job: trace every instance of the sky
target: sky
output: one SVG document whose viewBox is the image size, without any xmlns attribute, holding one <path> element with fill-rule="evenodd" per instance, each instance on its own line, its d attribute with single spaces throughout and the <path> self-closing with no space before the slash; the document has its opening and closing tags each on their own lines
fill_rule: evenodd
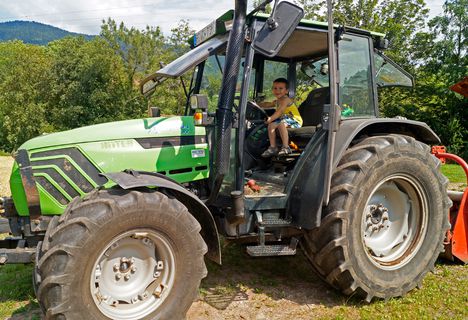
<svg viewBox="0 0 468 320">
<path fill-rule="evenodd" d="M 136 0 L 23 0 L 0 0 L 0 22 L 19 20 L 34 21 L 55 26 L 68 31 L 95 35 L 99 33 L 102 20 L 110 17 L 119 23 L 123 21 L 126 26 L 144 29 L 146 25 L 159 26 L 165 34 L 170 34 L 170 30 L 182 19 L 188 20 L 192 29 L 199 30 L 216 18 L 234 6 L 234 0 Z M 443 0 L 425 0 L 431 11 L 430 17 L 442 13 Z"/>
</svg>

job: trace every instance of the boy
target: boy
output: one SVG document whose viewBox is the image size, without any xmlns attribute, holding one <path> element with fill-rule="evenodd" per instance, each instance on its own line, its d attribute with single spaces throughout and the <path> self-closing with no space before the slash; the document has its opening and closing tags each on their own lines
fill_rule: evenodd
<svg viewBox="0 0 468 320">
<path fill-rule="evenodd" d="M 271 102 L 265 102 L 258 104 L 263 108 L 271 108 L 276 107 L 276 110 L 272 116 L 268 117 L 265 123 L 268 125 L 268 134 L 270 143 L 270 147 L 266 151 L 262 153 L 262 157 L 268 158 L 278 154 L 279 156 L 291 154 L 291 150 L 289 147 L 289 138 L 287 130 L 287 127 L 298 128 L 302 126 L 302 119 L 298 110 L 293 101 L 288 96 L 288 81 L 284 78 L 279 78 L 273 81 L 272 92 L 277 99 Z M 276 130 L 278 130 L 282 142 L 282 146 L 278 153 L 276 142 Z"/>
</svg>

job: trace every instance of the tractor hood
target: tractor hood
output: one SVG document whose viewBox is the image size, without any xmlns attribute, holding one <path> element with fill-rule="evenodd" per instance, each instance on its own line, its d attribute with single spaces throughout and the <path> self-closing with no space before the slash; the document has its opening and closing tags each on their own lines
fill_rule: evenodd
<svg viewBox="0 0 468 320">
<path fill-rule="evenodd" d="M 107 141 L 138 138 L 164 137 L 185 136 L 191 136 L 200 134 L 204 134 L 202 129 L 194 126 L 193 118 L 189 116 L 181 117 L 180 116 L 166 118 L 162 117 L 130 120 L 106 123 L 83 127 L 71 130 L 56 133 L 46 134 L 32 139 L 24 143 L 19 149 L 24 149 L 31 150 L 56 146 L 86 143 L 91 142 Z"/>
</svg>

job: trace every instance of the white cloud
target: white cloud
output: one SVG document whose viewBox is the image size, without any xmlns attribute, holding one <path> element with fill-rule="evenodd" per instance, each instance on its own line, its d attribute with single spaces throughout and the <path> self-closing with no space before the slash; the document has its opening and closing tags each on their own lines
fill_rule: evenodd
<svg viewBox="0 0 468 320">
<path fill-rule="evenodd" d="M 142 29 L 147 25 L 154 26 L 160 26 L 165 33 L 169 33 L 171 28 L 175 27 L 180 19 L 189 20 L 192 28 L 199 29 L 234 6 L 234 0 L 209 0 L 191 1 L 143 0 L 136 1 L 120 0 L 103 0 L 99 1 L 91 0 L 64 0 L 60 1 L 42 0 L 22 0 L 20 1 L 0 1 L 0 21 L 19 20 L 35 21 L 55 26 L 70 31 L 91 34 L 99 34 L 101 21 L 110 17 L 119 22 L 123 21 L 126 26 Z"/>
<path fill-rule="evenodd" d="M 432 17 L 439 15 L 441 15 L 443 12 L 443 5 L 445 1 L 443 0 L 426 0 L 427 7 L 431 9 L 430 10 L 429 16 Z"/>
<path fill-rule="evenodd" d="M 168 34 L 172 28 L 176 26 L 179 20 L 184 19 L 189 20 L 192 28 L 198 30 L 228 10 L 234 7 L 234 0 L 188 0 L 184 1 L 178 0 L 169 1 L 165 0 L 99 0 L 25 0 L 7 1 L 0 1 L 0 22 L 12 20 L 24 20 L 35 21 L 55 26 L 69 31 L 90 34 L 98 34 L 102 20 L 110 17 L 119 22 L 123 21 L 126 26 L 142 29 L 147 25 L 161 27 L 164 33 Z M 431 17 L 442 13 L 443 0 L 426 0 L 429 8 Z M 248 3 L 252 5 L 253 0 Z"/>
</svg>

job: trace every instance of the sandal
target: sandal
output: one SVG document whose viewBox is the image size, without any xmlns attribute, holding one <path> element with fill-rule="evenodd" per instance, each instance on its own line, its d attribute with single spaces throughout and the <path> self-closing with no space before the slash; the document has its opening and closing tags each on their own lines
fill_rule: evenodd
<svg viewBox="0 0 468 320">
<path fill-rule="evenodd" d="M 289 146 L 283 146 L 278 153 L 278 156 L 286 156 L 291 154 L 292 152 Z"/>
<path fill-rule="evenodd" d="M 277 154 L 278 152 L 277 148 L 275 147 L 270 146 L 270 147 L 261 154 L 262 157 L 267 158 L 271 157 Z"/>
</svg>

